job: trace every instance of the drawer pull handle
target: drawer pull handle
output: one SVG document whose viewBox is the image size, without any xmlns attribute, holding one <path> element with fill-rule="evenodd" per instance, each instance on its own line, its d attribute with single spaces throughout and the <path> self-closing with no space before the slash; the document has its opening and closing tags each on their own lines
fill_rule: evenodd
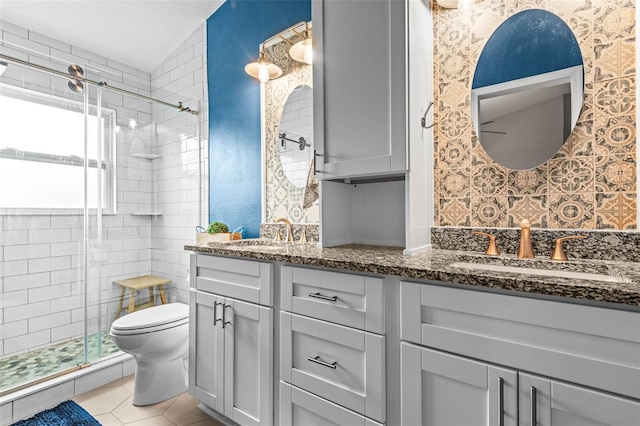
<svg viewBox="0 0 640 426">
<path fill-rule="evenodd" d="M 530 395 L 531 403 L 531 426 L 537 426 L 537 390 L 535 387 L 531 386 L 530 388 L 530 392 L 531 396 Z"/>
<path fill-rule="evenodd" d="M 310 297 L 316 298 L 329 301 L 336 302 L 337 300 L 337 296 L 326 296 L 318 292 L 314 293 L 310 293 L 309 296 Z"/>
<path fill-rule="evenodd" d="M 337 361 L 330 363 L 327 362 L 322 360 L 318 354 L 317 356 L 308 358 L 309 361 L 316 363 L 329 368 L 336 369 L 337 367 Z"/>
<path fill-rule="evenodd" d="M 504 382 L 503 378 L 499 377 L 498 379 L 499 395 L 499 401 L 498 414 L 499 426 L 504 426 Z"/>
</svg>

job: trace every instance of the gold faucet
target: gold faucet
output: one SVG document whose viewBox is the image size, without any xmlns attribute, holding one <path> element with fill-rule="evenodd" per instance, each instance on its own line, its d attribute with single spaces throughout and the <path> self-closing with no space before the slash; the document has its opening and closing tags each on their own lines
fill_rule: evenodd
<svg viewBox="0 0 640 426">
<path fill-rule="evenodd" d="M 517 256 L 520 258 L 534 258 L 535 256 L 533 250 L 531 238 L 531 223 L 527 219 L 523 219 L 520 224 L 521 230 L 520 240 L 520 244 Z"/>
<path fill-rule="evenodd" d="M 274 220 L 275 224 L 280 222 L 285 223 L 287 230 L 287 241 L 289 242 L 294 242 L 293 235 L 291 224 L 289 220 L 283 217 Z"/>
<path fill-rule="evenodd" d="M 496 244 L 496 237 L 493 235 L 486 233 L 477 231 L 473 231 L 472 234 L 481 235 L 489 238 L 489 243 L 488 247 L 485 252 L 485 255 L 497 256 L 501 254 Z"/>
<path fill-rule="evenodd" d="M 556 239 L 555 245 L 554 249 L 550 258 L 551 260 L 562 261 L 567 261 L 568 259 L 562 245 L 563 241 L 569 239 L 583 239 L 588 237 L 580 234 L 575 236 L 570 236 Z"/>
</svg>

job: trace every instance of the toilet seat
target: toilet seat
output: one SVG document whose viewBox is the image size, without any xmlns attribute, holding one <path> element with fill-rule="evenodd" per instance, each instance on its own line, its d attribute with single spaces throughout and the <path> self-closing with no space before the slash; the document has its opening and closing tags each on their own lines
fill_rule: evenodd
<svg viewBox="0 0 640 426">
<path fill-rule="evenodd" d="M 134 335 L 152 333 L 183 325 L 189 323 L 189 306 L 182 303 L 170 303 L 149 308 L 126 315 L 113 322 L 111 326 L 111 335 Z"/>
</svg>

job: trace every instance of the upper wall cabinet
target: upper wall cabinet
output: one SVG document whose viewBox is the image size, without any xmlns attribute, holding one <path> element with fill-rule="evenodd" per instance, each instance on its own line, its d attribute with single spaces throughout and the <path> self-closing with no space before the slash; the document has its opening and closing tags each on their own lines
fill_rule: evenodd
<svg viewBox="0 0 640 426">
<path fill-rule="evenodd" d="M 314 27 L 315 55 L 313 69 L 314 89 L 314 139 L 316 143 L 316 177 L 322 180 L 404 173 L 407 169 L 405 84 L 406 80 L 405 57 L 405 0 L 367 1 L 312 1 L 312 12 Z"/>
<path fill-rule="evenodd" d="M 429 114 L 429 102 L 433 97 L 432 22 L 430 1 L 424 0 L 389 0 L 347 1 L 320 0 L 312 2 L 315 51 L 313 74 L 314 84 L 314 137 L 316 178 L 323 181 L 320 186 L 320 242 L 327 247 L 350 243 L 404 246 L 409 254 L 428 248 L 433 205 L 433 139 L 432 118 Z M 359 185 L 343 185 L 349 182 Z"/>
</svg>

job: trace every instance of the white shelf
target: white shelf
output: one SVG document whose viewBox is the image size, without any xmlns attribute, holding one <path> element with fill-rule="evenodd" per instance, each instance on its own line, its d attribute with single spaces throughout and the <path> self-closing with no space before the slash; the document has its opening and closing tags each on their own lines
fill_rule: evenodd
<svg viewBox="0 0 640 426">
<path fill-rule="evenodd" d="M 138 213 L 130 213 L 130 215 L 135 216 L 160 216 L 164 213 L 158 212 L 140 212 Z"/>
<path fill-rule="evenodd" d="M 160 155 L 155 154 L 137 153 L 132 153 L 134 154 L 130 154 L 134 157 L 147 159 L 152 160 L 163 157 Z"/>
</svg>

